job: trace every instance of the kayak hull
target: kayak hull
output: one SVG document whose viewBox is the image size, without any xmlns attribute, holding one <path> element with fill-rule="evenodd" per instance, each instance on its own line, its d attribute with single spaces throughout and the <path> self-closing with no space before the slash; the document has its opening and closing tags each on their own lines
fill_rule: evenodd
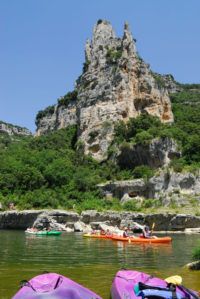
<svg viewBox="0 0 200 299">
<path fill-rule="evenodd" d="M 36 231 L 30 231 L 26 230 L 25 233 L 28 234 L 42 236 L 50 236 L 55 235 L 53 236 L 57 235 L 61 235 L 62 232 L 60 231 L 40 231 L 34 232 Z"/>
<path fill-rule="evenodd" d="M 49 273 L 45 274 L 39 275 L 33 278 L 24 286 L 11 298 L 14 299 L 63 299 L 67 298 L 80 299 L 101 299 L 101 297 L 90 290 L 77 283 L 70 279 L 61 275 L 54 273 Z"/>
<path fill-rule="evenodd" d="M 137 296 L 134 291 L 134 287 L 140 282 L 141 282 L 149 286 L 151 286 L 164 288 L 168 287 L 166 281 L 159 278 L 157 278 L 145 273 L 131 270 L 122 270 L 117 272 L 114 278 L 111 289 L 111 298 L 114 299 L 122 299 L 126 298 L 131 299 L 137 299 L 142 298 L 142 296 L 137 294 Z M 177 286 L 176 288 L 177 298 L 184 297 L 186 297 L 186 293 L 188 298 L 192 299 L 193 298 L 191 295 L 180 289 L 182 287 Z M 171 292 L 167 292 L 170 294 L 171 296 Z M 166 298 L 168 297 L 163 297 Z"/>
<path fill-rule="evenodd" d="M 113 236 L 112 235 L 108 236 L 110 235 L 104 235 L 90 234 L 84 234 L 83 237 L 91 238 L 106 239 L 112 239 Z"/>
<path fill-rule="evenodd" d="M 162 237 L 150 238 L 134 237 L 135 238 L 131 237 L 114 236 L 113 235 L 112 240 L 118 241 L 122 241 L 132 243 L 169 243 L 173 240 L 172 239 L 171 237 Z"/>
</svg>

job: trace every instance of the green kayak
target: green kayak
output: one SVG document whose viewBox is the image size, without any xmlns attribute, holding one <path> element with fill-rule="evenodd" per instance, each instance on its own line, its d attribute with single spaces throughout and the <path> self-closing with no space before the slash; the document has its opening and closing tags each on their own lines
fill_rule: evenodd
<svg viewBox="0 0 200 299">
<path fill-rule="evenodd" d="M 59 235 L 62 233 L 60 231 L 56 231 L 52 230 L 53 231 L 40 231 L 35 234 L 39 235 Z"/>
<path fill-rule="evenodd" d="M 52 231 L 36 231 L 26 230 L 25 232 L 29 234 L 43 236 L 59 235 L 61 235 L 62 232 L 60 231 L 50 230 Z"/>
</svg>

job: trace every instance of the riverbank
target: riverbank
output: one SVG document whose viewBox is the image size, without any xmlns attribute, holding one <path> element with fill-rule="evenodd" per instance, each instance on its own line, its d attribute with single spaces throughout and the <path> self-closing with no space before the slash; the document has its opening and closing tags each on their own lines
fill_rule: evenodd
<svg viewBox="0 0 200 299">
<path fill-rule="evenodd" d="M 187 214 L 165 213 L 160 213 L 148 214 L 128 212 L 116 212 L 114 211 L 98 212 L 94 210 L 84 211 L 80 214 L 72 211 L 58 210 L 31 210 L 19 211 L 15 210 L 13 211 L 8 211 L 0 212 L 0 229 L 19 229 L 24 230 L 36 224 L 37 226 L 42 228 L 49 225 L 53 228 L 68 231 L 85 231 L 89 226 L 95 229 L 97 229 L 99 225 L 103 223 L 107 225 L 121 227 L 128 226 L 130 227 L 134 226 L 134 222 L 141 224 L 148 224 L 151 228 L 154 222 L 154 230 L 159 232 L 160 231 L 185 232 L 186 233 L 200 233 L 200 216 L 196 216 Z"/>
</svg>

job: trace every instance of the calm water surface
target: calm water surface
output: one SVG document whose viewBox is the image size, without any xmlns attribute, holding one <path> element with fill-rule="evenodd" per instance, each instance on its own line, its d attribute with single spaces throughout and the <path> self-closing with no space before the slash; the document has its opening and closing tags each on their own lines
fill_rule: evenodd
<svg viewBox="0 0 200 299">
<path fill-rule="evenodd" d="M 83 238 L 81 233 L 74 234 L 64 233 L 60 236 L 29 236 L 21 231 L 8 231 L 4 230 L 0 232 L 0 299 L 10 299 L 18 289 L 19 283 L 22 279 L 29 279 L 34 276 L 40 274 L 44 271 L 55 272 L 62 274 L 76 281 L 93 290 L 105 299 L 109 299 L 109 293 L 112 279 L 116 272 L 121 268 L 128 268 L 146 272 L 163 278 L 173 275 L 181 275 L 185 286 L 198 290 L 200 290 L 200 271 L 189 271 L 182 267 L 187 263 L 191 261 L 191 253 L 199 238 L 199 235 L 172 235 L 173 240 L 172 244 L 149 245 L 143 244 L 132 244 L 108 240 Z"/>
</svg>

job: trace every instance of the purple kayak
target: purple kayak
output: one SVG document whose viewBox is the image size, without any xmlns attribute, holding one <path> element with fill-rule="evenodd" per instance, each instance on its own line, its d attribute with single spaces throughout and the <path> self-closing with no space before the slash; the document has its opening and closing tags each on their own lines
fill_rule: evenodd
<svg viewBox="0 0 200 299">
<path fill-rule="evenodd" d="M 26 282 L 23 283 L 23 287 L 11 298 L 14 299 L 69 299 L 101 299 L 101 297 L 90 290 L 84 287 L 70 279 L 58 274 L 54 273 L 48 273 L 46 274 L 39 275 Z"/>
<path fill-rule="evenodd" d="M 141 272 L 130 270 L 122 270 L 117 272 L 113 281 L 111 291 L 111 295 L 112 299 L 126 299 L 157 298 L 161 298 L 170 299 L 174 298 L 181 299 L 185 298 L 192 299 L 197 299 L 199 298 L 196 292 L 186 288 L 181 285 L 168 284 L 166 281 Z"/>
</svg>

